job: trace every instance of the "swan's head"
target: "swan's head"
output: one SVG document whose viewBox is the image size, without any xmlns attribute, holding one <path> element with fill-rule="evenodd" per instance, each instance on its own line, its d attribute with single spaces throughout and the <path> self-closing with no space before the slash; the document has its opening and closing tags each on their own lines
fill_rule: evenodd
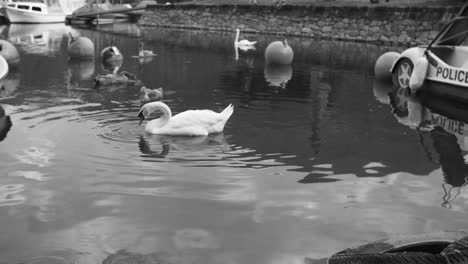
<svg viewBox="0 0 468 264">
<path fill-rule="evenodd" d="M 149 117 L 153 112 L 158 111 L 158 110 L 163 112 L 163 116 L 159 119 L 164 119 L 168 120 L 171 116 L 172 114 L 170 109 L 165 103 L 158 101 L 154 102 L 149 102 L 142 106 L 139 112 L 138 117 L 140 118 L 140 122 L 139 124 L 141 125 L 143 121 Z"/>
<path fill-rule="evenodd" d="M 142 86 L 140 90 L 140 95 L 143 95 L 147 94 L 146 88 L 147 89 L 145 86 Z"/>
<path fill-rule="evenodd" d="M 237 27 L 236 32 L 240 32 L 240 28 L 239 30 Z"/>
<path fill-rule="evenodd" d="M 288 42 L 287 39 L 284 39 L 283 43 L 286 48 L 288 46 Z"/>
<path fill-rule="evenodd" d="M 150 116 L 152 111 L 150 111 L 149 103 L 148 103 L 144 105 L 143 105 L 140 110 L 138 116 L 140 119 L 139 125 L 141 125 L 144 120 L 148 117 Z"/>
</svg>

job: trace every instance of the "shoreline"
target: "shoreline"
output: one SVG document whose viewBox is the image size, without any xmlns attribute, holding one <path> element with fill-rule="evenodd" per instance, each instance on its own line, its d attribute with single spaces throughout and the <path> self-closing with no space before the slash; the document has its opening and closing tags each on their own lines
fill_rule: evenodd
<svg viewBox="0 0 468 264">
<path fill-rule="evenodd" d="M 353 1 L 339 0 L 323 0 L 310 2 L 310 0 L 286 0 L 288 5 L 310 7 L 308 6 L 325 7 L 397 7 L 401 8 L 414 7 L 430 7 L 434 8 L 449 7 L 454 7 L 461 8 L 465 2 L 458 0 L 434 0 L 430 1 L 426 0 L 401 1 L 389 0 L 378 0 L 378 3 L 371 3 L 370 0 Z M 187 2 L 175 3 L 179 5 L 250 5 L 255 6 L 248 1 L 250 0 L 193 0 Z M 275 6 L 276 0 L 257 0 L 257 6 Z"/>
<path fill-rule="evenodd" d="M 186 3 L 179 5 L 148 5 L 147 10 L 138 22 L 138 25 L 180 29 L 230 32 L 238 28 L 244 33 L 258 34 L 279 35 L 286 37 L 298 37 L 329 40 L 336 40 L 371 43 L 379 45 L 404 46 L 426 44 L 433 38 L 447 21 L 459 12 L 459 7 L 403 7 L 374 5 L 358 6 L 330 6 L 312 5 L 306 6 L 286 5 L 281 7 L 256 5 L 214 4 L 199 5 Z"/>
</svg>

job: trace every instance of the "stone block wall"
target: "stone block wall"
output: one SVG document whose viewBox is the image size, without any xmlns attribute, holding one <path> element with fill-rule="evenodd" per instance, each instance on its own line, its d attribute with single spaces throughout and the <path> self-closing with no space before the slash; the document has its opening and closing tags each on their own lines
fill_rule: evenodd
<svg viewBox="0 0 468 264">
<path fill-rule="evenodd" d="M 310 37 L 314 38 L 379 43 L 387 45 L 408 45 L 427 44 L 438 32 L 445 23 L 459 12 L 459 8 L 453 7 L 433 8 L 415 7 L 407 7 L 403 8 L 379 6 L 362 6 L 358 7 L 342 6 L 284 6 L 280 8 L 272 6 L 234 5 L 175 5 L 171 6 L 151 5 L 138 22 L 140 25 L 164 27 L 224 31 L 232 31 L 236 28 L 241 29 L 243 33 L 270 34 L 284 35 L 286 37 Z"/>
</svg>

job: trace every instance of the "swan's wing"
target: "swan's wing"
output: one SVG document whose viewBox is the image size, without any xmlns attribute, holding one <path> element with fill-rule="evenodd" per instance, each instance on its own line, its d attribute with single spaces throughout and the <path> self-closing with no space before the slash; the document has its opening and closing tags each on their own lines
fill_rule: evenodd
<svg viewBox="0 0 468 264">
<path fill-rule="evenodd" d="M 209 110 L 189 110 L 176 115 L 171 118 L 170 125 L 174 130 L 183 129 L 191 129 L 200 128 L 205 130 L 209 133 L 218 132 L 220 124 L 225 124 L 225 119 L 222 114 Z"/>
<path fill-rule="evenodd" d="M 240 41 L 239 40 L 238 45 L 252 45 L 256 44 L 256 41 L 252 42 L 245 39 L 244 39 Z"/>
<path fill-rule="evenodd" d="M 192 125 L 196 125 L 209 126 L 223 120 L 222 116 L 220 114 L 210 110 L 189 110 L 184 112 L 183 112 L 176 115 L 171 118 L 171 123 L 174 122 L 174 123 L 187 126 Z"/>
</svg>

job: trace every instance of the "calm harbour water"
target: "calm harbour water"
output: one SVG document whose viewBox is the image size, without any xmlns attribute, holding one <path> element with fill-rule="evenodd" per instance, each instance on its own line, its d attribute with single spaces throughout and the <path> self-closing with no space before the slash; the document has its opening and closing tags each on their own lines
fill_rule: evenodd
<svg viewBox="0 0 468 264">
<path fill-rule="evenodd" d="M 100 263 L 110 254 L 122 249 L 138 253 L 156 253 L 173 263 L 304 263 L 305 258 L 320 259 L 347 247 L 396 234 L 410 234 L 467 228 L 468 194 L 461 186 L 468 171 L 464 161 L 465 147 L 464 125 L 427 111 L 424 117 L 435 125 L 443 126 L 452 133 L 437 129 L 416 131 L 409 111 L 424 108 L 419 103 L 410 101 L 399 91 L 393 91 L 391 86 L 375 82 L 372 75 L 375 58 L 391 48 L 361 44 L 297 39 L 289 40 L 296 53 L 293 65 L 281 68 L 264 67 L 264 47 L 276 36 L 246 36 L 259 41 L 256 50 L 236 54 L 233 45 L 234 34 L 149 28 L 139 28 L 134 25 L 118 24 L 98 31 L 57 25 L 11 26 L 2 29 L 1 37 L 9 40 L 19 48 L 21 65 L 9 74 L 0 91 L 0 104 L 10 115 L 13 126 L 0 144 L 0 254 L 6 263 L 63 263 L 63 259 L 76 263 Z M 93 87 L 93 76 L 107 72 L 97 56 L 94 61 L 68 61 L 66 50 L 68 32 L 92 38 L 96 45 L 96 54 L 114 40 L 124 55 L 123 70 L 133 73 L 149 88 L 164 87 L 164 100 L 175 113 L 190 109 L 209 109 L 220 111 L 231 102 L 236 107 L 222 135 L 190 138 L 147 135 L 138 123 L 139 89 L 134 87 Z M 130 56 L 137 55 L 139 40 L 159 55 L 148 61 L 142 62 Z M 446 109 L 436 101 L 435 106 Z"/>
</svg>

